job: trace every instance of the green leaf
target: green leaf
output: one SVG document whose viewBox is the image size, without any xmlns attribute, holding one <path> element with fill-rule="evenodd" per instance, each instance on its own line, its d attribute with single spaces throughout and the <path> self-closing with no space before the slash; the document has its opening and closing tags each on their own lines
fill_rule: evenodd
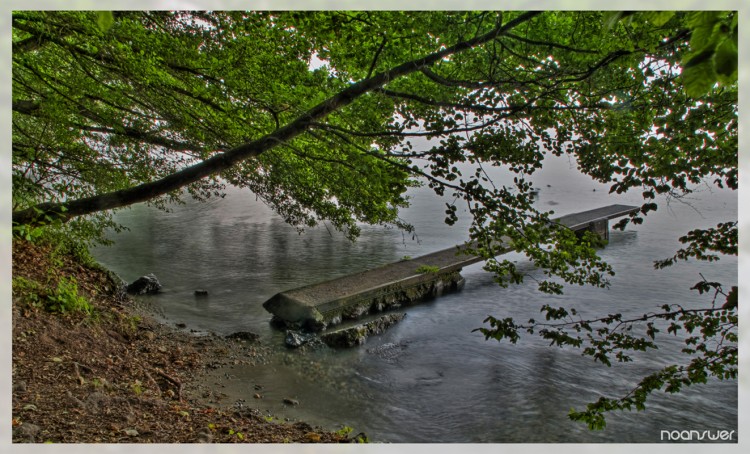
<svg viewBox="0 0 750 454">
<path fill-rule="evenodd" d="M 727 296 L 726 303 L 721 307 L 724 309 L 736 309 L 738 304 L 738 286 L 733 286 L 730 292 Z"/>
<path fill-rule="evenodd" d="M 713 49 L 709 49 L 689 58 L 683 67 L 682 78 L 686 93 L 692 97 L 699 97 L 704 95 L 709 92 L 716 82 L 717 77 L 713 65 L 712 57 L 714 53 Z"/>
<path fill-rule="evenodd" d="M 624 11 L 608 11 L 603 13 L 603 25 L 605 29 L 610 30 L 624 17 Z"/>
<path fill-rule="evenodd" d="M 97 11 L 97 24 L 99 28 L 102 32 L 106 32 L 113 26 L 114 22 L 114 16 L 112 11 Z"/>
<path fill-rule="evenodd" d="M 688 24 L 693 26 L 690 44 L 691 49 L 695 51 L 699 51 L 703 49 L 711 43 L 718 21 L 719 12 L 713 11 L 692 12 L 688 20 Z"/>
<path fill-rule="evenodd" d="M 738 63 L 738 49 L 732 39 L 726 39 L 717 47 L 713 56 L 715 71 L 722 83 L 730 84 L 737 81 Z"/>
<path fill-rule="evenodd" d="M 647 21 L 650 22 L 656 26 L 661 26 L 665 24 L 674 16 L 675 12 L 673 11 L 645 11 L 641 13 L 643 18 Z"/>
<path fill-rule="evenodd" d="M 687 25 L 693 28 L 715 23 L 718 19 L 720 13 L 717 11 L 693 11 L 688 15 L 687 20 Z"/>
</svg>

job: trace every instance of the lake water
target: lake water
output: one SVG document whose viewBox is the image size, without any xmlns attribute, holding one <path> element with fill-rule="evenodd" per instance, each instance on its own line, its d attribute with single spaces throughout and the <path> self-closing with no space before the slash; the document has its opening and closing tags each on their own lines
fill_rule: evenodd
<svg viewBox="0 0 750 454">
<path fill-rule="evenodd" d="M 415 225 L 418 238 L 380 227 L 366 227 L 355 244 L 321 226 L 300 234 L 247 192 L 232 189 L 226 198 L 177 206 L 167 213 L 141 205 L 118 213 L 117 220 L 131 229 L 113 237 L 116 245 L 94 250 L 95 258 L 129 282 L 152 271 L 163 285 L 163 293 L 151 298 L 170 323 L 184 323 L 191 329 L 228 334 L 239 330 L 260 333 L 263 342 L 279 348 L 279 354 L 267 366 L 235 367 L 224 392 L 262 410 L 334 429 L 347 425 L 379 442 L 659 442 L 661 430 L 737 430 L 737 382 L 712 381 L 675 395 L 654 394 L 644 412 L 611 414 L 605 431 L 593 432 L 566 417 L 571 408 L 581 409 L 602 395 L 614 397 L 626 394 L 643 375 L 679 358 L 680 341 L 663 334 L 660 350 L 636 357 L 635 363 L 602 366 L 574 350 L 552 347 L 534 336 L 524 335 L 517 345 L 487 341 L 475 330 L 487 315 L 515 317 L 520 323 L 537 316 L 543 304 L 576 308 L 584 317 L 618 312 L 637 316 L 668 303 L 708 305 L 711 300 L 688 289 L 702 278 L 737 285 L 737 258 L 725 257 L 713 264 L 687 262 L 662 270 L 653 270 L 652 261 L 672 256 L 680 246 L 677 238 L 693 228 L 704 228 L 737 218 L 737 195 L 731 191 L 700 189 L 687 202 L 662 202 L 658 211 L 648 215 L 643 225 L 611 232 L 610 244 L 600 253 L 617 271 L 609 289 L 567 287 L 562 297 L 539 294 L 534 280 L 542 275 L 528 266 L 524 284 L 502 289 L 478 264 L 464 269 L 465 289 L 408 309 L 406 319 L 381 336 L 370 338 L 363 347 L 349 350 L 321 350 L 303 354 L 283 348 L 283 333 L 272 329 L 262 303 L 278 292 L 374 267 L 408 256 L 414 257 L 463 242 L 466 237 L 466 222 L 450 227 L 443 224 L 444 202 L 425 189 L 412 191 L 412 205 L 402 216 Z M 577 173 L 567 158 L 551 158 L 533 180 L 541 191 L 536 205 L 562 215 L 615 203 L 641 205 L 640 194 L 609 195 L 607 187 Z M 264 400 L 253 400 L 255 384 L 263 385 Z M 301 405 L 288 408 L 281 403 L 284 397 L 295 398 Z M 197 289 L 208 289 L 209 297 L 197 298 L 192 293 Z"/>
</svg>

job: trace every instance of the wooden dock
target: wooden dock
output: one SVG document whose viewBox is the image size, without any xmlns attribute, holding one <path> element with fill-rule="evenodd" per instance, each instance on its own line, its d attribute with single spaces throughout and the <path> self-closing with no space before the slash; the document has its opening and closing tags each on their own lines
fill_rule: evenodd
<svg viewBox="0 0 750 454">
<path fill-rule="evenodd" d="M 347 320 L 353 320 L 372 312 L 379 312 L 418 302 L 445 292 L 460 289 L 465 282 L 459 271 L 464 267 L 483 260 L 483 258 L 465 253 L 466 245 L 453 247 L 412 259 L 404 260 L 324 282 L 282 292 L 275 295 L 262 305 L 273 315 L 272 323 L 278 327 L 319 331 Z M 639 207 L 624 205 L 612 205 L 560 217 L 553 220 L 578 232 L 593 231 L 608 240 L 608 220 L 638 212 Z M 499 253 L 508 252 L 513 249 L 509 244 L 505 249 L 501 246 Z"/>
</svg>

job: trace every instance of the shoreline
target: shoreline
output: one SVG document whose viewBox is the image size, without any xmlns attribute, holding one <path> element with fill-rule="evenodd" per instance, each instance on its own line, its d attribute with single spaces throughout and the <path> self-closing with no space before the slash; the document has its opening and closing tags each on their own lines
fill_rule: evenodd
<svg viewBox="0 0 750 454">
<path fill-rule="evenodd" d="M 13 443 L 258 443 L 335 443 L 365 441 L 367 437 L 351 437 L 346 427 L 336 433 L 301 421 L 284 421 L 253 408 L 221 401 L 221 392 L 211 387 L 207 380 L 209 373 L 235 365 L 252 366 L 267 360 L 273 349 L 256 341 L 228 339 L 213 333 L 194 334 L 157 320 L 147 306 L 122 293 L 111 272 L 98 264 L 84 263 L 68 254 L 60 254 L 52 247 L 13 240 L 12 353 L 12 407 Z M 90 306 L 90 312 L 52 312 L 42 307 L 59 293 L 60 282 L 75 283 L 77 292 Z M 213 397 L 217 404 L 206 404 Z"/>
</svg>

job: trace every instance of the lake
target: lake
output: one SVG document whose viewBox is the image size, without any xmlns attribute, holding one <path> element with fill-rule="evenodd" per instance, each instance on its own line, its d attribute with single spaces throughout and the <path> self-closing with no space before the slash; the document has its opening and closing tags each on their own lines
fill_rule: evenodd
<svg viewBox="0 0 750 454">
<path fill-rule="evenodd" d="M 158 306 L 169 323 L 185 323 L 189 329 L 227 334 L 238 331 L 253 331 L 279 352 L 269 364 L 253 367 L 236 366 L 223 392 L 261 410 L 337 430 L 344 424 L 378 442 L 659 442 L 661 430 L 737 430 L 737 381 L 712 381 L 674 395 L 656 394 L 648 401 L 646 411 L 610 414 L 605 431 L 593 432 L 566 417 L 571 408 L 581 409 L 602 395 L 614 397 L 626 394 L 642 376 L 680 358 L 681 340 L 660 332 L 660 350 L 634 356 L 636 362 L 605 367 L 573 349 L 553 347 L 541 339 L 526 334 L 516 345 L 487 340 L 475 330 L 487 315 L 515 317 L 519 323 L 538 316 L 543 304 L 577 309 L 584 317 L 620 313 L 637 316 L 671 303 L 702 307 L 710 304 L 710 298 L 689 289 L 703 277 L 730 285 L 737 285 L 737 257 L 724 257 L 714 264 L 684 262 L 663 270 L 654 270 L 653 261 L 672 256 L 681 245 L 676 239 L 690 230 L 737 219 L 737 193 L 700 187 L 685 200 L 659 200 L 659 211 L 649 214 L 642 225 L 611 232 L 609 244 L 600 253 L 617 271 L 608 289 L 567 286 L 563 296 L 543 295 L 535 289 L 541 273 L 525 264 L 522 256 L 510 255 L 528 275 L 523 284 L 501 289 L 479 263 L 464 269 L 465 289 L 405 310 L 407 318 L 382 335 L 370 338 L 363 347 L 348 350 L 288 351 L 283 345 L 284 333 L 272 329 L 262 303 L 276 293 L 449 247 L 466 239 L 468 219 L 451 226 L 443 224 L 445 202 L 425 188 L 411 190 L 412 206 L 401 215 L 416 227 L 416 238 L 393 229 L 367 226 L 354 244 L 323 226 L 299 233 L 246 191 L 230 189 L 226 198 L 175 206 L 167 213 L 141 205 L 119 212 L 115 219 L 131 230 L 110 236 L 116 244 L 94 249 L 94 257 L 129 282 L 153 272 L 163 285 L 163 293 L 147 299 Z M 608 187 L 579 174 L 567 157 L 551 158 L 533 180 L 541 190 L 536 205 L 562 215 L 616 203 L 641 205 L 640 194 L 609 195 Z M 257 383 L 263 386 L 264 400 L 252 399 Z M 281 401 L 285 396 L 299 400 L 299 406 L 287 407 Z M 206 289 L 210 295 L 199 299 L 192 295 L 195 289 Z"/>
</svg>

